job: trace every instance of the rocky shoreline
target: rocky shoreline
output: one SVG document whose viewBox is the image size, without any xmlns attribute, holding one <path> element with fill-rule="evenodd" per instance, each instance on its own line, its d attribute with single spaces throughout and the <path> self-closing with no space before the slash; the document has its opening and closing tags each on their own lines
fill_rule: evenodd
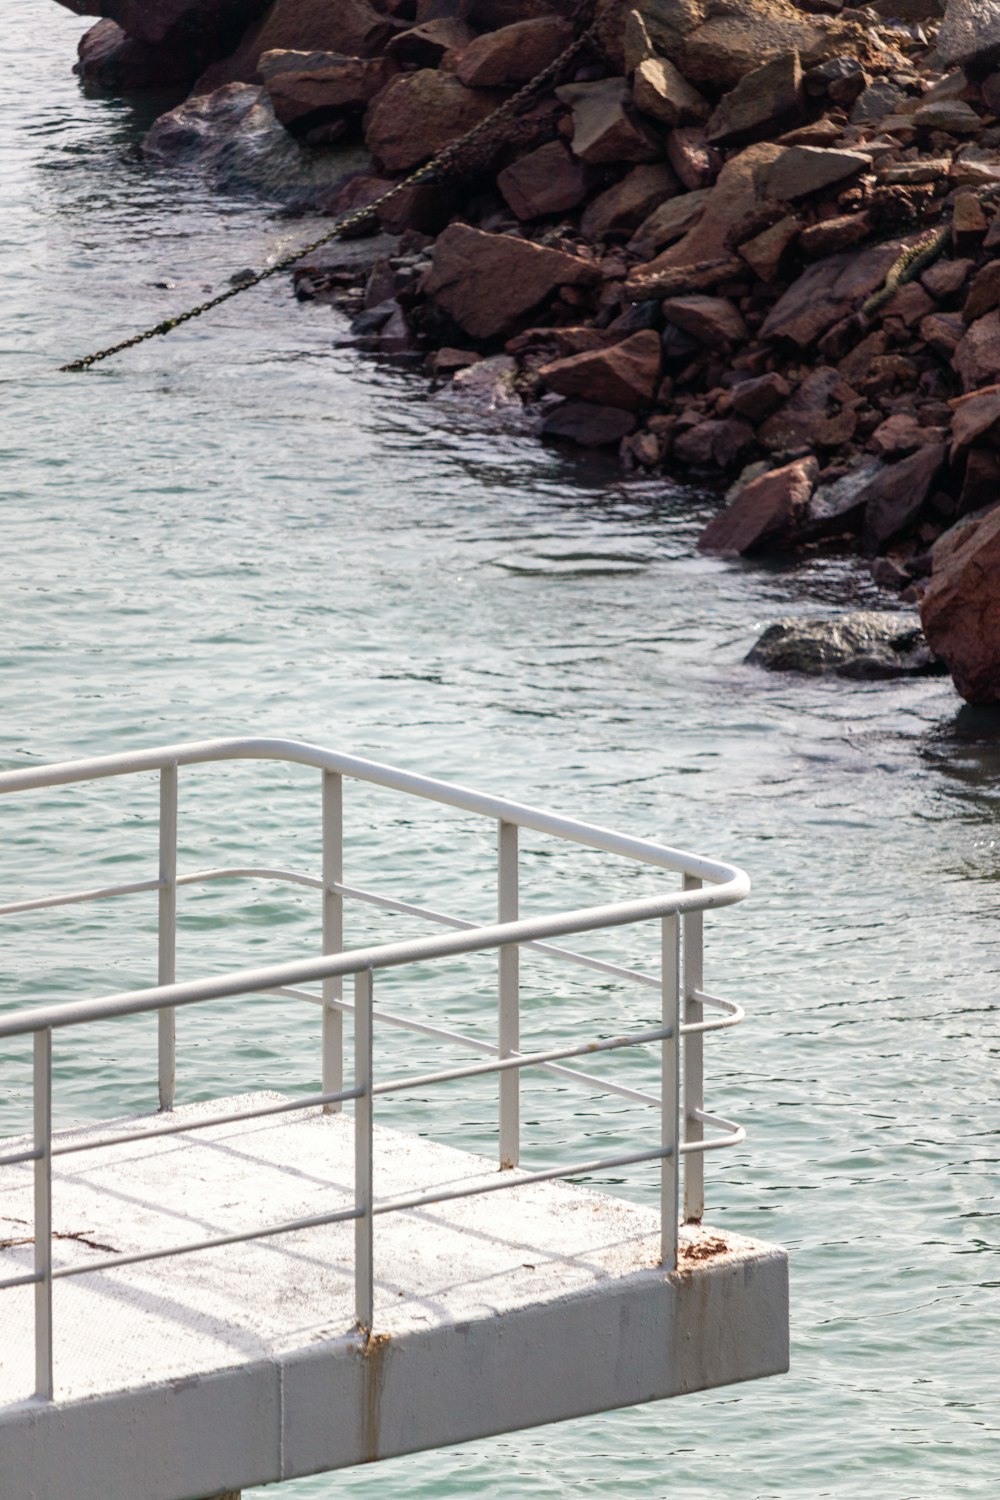
<svg viewBox="0 0 1000 1500">
<path fill-rule="evenodd" d="M 360 346 L 421 361 L 432 377 L 528 408 L 545 439 L 618 450 L 627 467 L 679 476 L 726 476 L 728 504 L 700 538 L 703 549 L 729 555 L 847 547 L 869 558 L 876 582 L 919 609 L 926 638 L 971 703 L 1000 696 L 1000 0 L 879 0 L 862 10 L 823 0 L 410 0 L 58 0 L 74 12 L 102 17 L 81 41 L 78 70 L 88 84 L 124 93 L 170 84 L 191 92 L 153 125 L 143 149 L 153 159 L 201 165 L 223 182 L 334 215 L 363 208 L 475 126 L 567 49 L 586 25 L 596 39 L 517 114 L 482 135 L 458 169 L 400 191 L 363 226 L 373 239 L 334 245 L 296 270 L 297 295 L 345 305 Z M 354 143 L 358 166 L 345 174 L 343 148 Z"/>
</svg>

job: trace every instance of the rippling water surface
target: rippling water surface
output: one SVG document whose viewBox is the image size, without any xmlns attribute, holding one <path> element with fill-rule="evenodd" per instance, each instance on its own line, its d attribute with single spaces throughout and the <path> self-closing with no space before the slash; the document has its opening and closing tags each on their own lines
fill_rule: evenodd
<svg viewBox="0 0 1000 1500">
<path fill-rule="evenodd" d="M 872 597 L 862 574 L 845 562 L 771 570 L 697 558 L 692 543 L 713 501 L 544 450 L 524 435 L 489 432 L 405 371 L 333 349 L 339 319 L 270 283 L 191 328 L 77 378 L 55 373 L 57 363 L 161 318 L 307 236 L 310 226 L 206 195 L 196 183 L 135 161 L 142 117 L 122 102 L 86 98 L 68 72 L 79 23 L 46 0 L 7 0 L 8 74 L 0 104 L 0 395 L 4 626 L 0 654 L 0 759 L 5 767 L 180 739 L 253 732 L 308 738 L 729 858 L 752 872 L 752 900 L 709 922 L 709 982 L 747 1003 L 748 1024 L 709 1045 L 710 1101 L 748 1124 L 748 1145 L 708 1162 L 710 1219 L 792 1250 L 793 1368 L 789 1376 L 284 1486 L 287 1497 L 641 1496 L 921 1500 L 995 1494 L 1000 1461 L 997 1010 L 1000 744 L 995 725 L 962 711 L 947 680 L 871 685 L 772 678 L 740 664 L 759 627 L 774 616 Z M 2 895 L 133 878 L 154 856 L 154 785 L 46 794 L 3 811 Z M 11 923 L 1 956 L 10 1004 L 148 983 L 152 912 L 140 899 Z M 182 782 L 181 843 L 188 864 L 316 859 L 310 778 L 242 769 L 193 773 Z M 468 819 L 439 824 L 399 802 L 370 834 L 374 797 L 358 792 L 348 811 L 350 871 L 441 907 L 487 916 L 490 848 Z M 181 1030 L 182 1097 L 233 1085 L 314 1086 L 314 1016 L 266 999 L 208 1011 Z M 181 910 L 181 970 L 290 956 L 315 939 L 314 903 L 301 892 L 263 887 L 185 895 Z M 128 1023 L 59 1046 L 57 1098 L 63 1120 L 152 1105 L 150 1029 Z M 632 1139 L 644 1122 L 626 1107 L 532 1085 L 526 1115 L 533 1160 L 595 1141 Z M 633 994 L 563 976 L 528 967 L 526 1008 L 540 1037 L 643 1019 Z M 489 1149 L 494 1105 L 484 1089 L 398 1105 L 392 1122 Z M 536 844 L 528 849 L 526 884 L 542 904 L 593 891 L 595 870 Z M 414 1005 L 476 1025 L 467 972 L 449 971 Z M 22 1129 L 27 1093 L 16 1084 L 0 1101 L 0 1129 Z M 405 929 L 387 919 L 353 929 L 385 936 Z M 620 1189 L 653 1199 L 641 1172 Z"/>
</svg>

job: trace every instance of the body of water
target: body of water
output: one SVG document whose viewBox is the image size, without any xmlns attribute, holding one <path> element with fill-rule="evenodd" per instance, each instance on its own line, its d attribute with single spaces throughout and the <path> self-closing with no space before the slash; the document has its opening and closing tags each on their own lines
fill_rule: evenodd
<svg viewBox="0 0 1000 1500">
<path fill-rule="evenodd" d="M 997 1205 L 1000 730 L 962 708 L 947 678 L 874 685 L 771 677 L 741 664 L 759 629 L 773 618 L 876 598 L 854 562 L 813 559 L 776 569 L 699 558 L 693 545 L 713 498 L 544 449 L 523 433 L 494 431 L 406 370 L 333 347 L 343 321 L 271 282 L 192 327 L 78 377 L 55 367 L 221 289 L 232 272 L 283 253 L 313 229 L 137 161 L 142 115 L 124 102 L 87 98 L 68 71 L 81 24 L 48 0 L 6 0 L 9 75 L 0 104 L 0 513 L 3 525 L 0 763 L 5 768 L 176 740 L 259 732 L 307 738 L 737 861 L 755 880 L 748 903 L 709 921 L 709 985 L 747 1004 L 747 1024 L 708 1045 L 709 1105 L 746 1122 L 748 1144 L 707 1162 L 709 1221 L 786 1244 L 792 1254 L 792 1372 L 780 1378 L 268 1489 L 286 1500 L 625 1495 L 642 1500 L 847 1500 L 993 1496 L 1000 1470 L 1000 1234 Z M 18 800 L 0 823 L 4 895 L 121 879 L 153 857 L 155 789 L 150 782 Z M 148 982 L 154 912 L 137 901 L 17 921 L 4 930 L 2 1004 L 15 1005 Z M 181 849 L 187 863 L 315 861 L 318 832 L 294 776 L 242 769 L 193 775 L 182 783 Z M 257 1001 L 211 1011 L 181 1032 L 181 1098 L 229 1086 L 312 1087 L 316 1016 Z M 487 869 L 469 875 L 449 851 L 470 825 L 439 826 L 399 804 L 370 837 L 371 797 L 348 809 L 349 870 L 436 906 L 488 915 Z M 315 911 L 300 891 L 193 892 L 181 906 L 180 969 L 291 957 L 314 938 Z M 154 1103 L 150 1029 L 137 1023 L 57 1049 L 60 1118 L 99 1117 Z M 532 1084 L 526 1116 L 533 1161 L 627 1130 L 629 1110 Z M 525 1001 L 539 1037 L 640 1018 L 630 994 L 574 976 L 558 993 L 531 971 Z M 401 1103 L 391 1123 L 490 1149 L 493 1101 L 475 1089 Z M 588 896 L 594 872 L 537 846 L 525 863 L 539 893 Z M 27 1081 L 13 1056 L 0 1129 L 23 1128 Z M 458 973 L 419 1001 L 427 1014 L 464 1015 Z M 655 1199 L 641 1173 L 620 1190 Z M 362 930 L 386 936 L 404 929 L 385 919 Z"/>
</svg>

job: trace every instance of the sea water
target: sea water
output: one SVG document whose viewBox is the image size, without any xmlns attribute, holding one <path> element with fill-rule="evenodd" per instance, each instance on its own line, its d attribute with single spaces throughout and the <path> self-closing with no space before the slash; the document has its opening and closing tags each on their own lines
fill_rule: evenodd
<svg viewBox="0 0 1000 1500">
<path fill-rule="evenodd" d="M 1000 730 L 962 707 L 947 678 L 875 684 L 769 676 L 741 662 L 770 619 L 880 602 L 862 566 L 818 558 L 775 567 L 699 558 L 693 544 L 717 499 L 658 479 L 624 479 L 614 461 L 577 459 L 435 393 L 412 370 L 337 347 L 347 324 L 327 308 L 297 305 L 278 278 L 194 325 L 80 376 L 56 368 L 224 288 L 231 273 L 283 254 L 316 228 L 253 203 L 215 198 L 190 175 L 144 166 L 134 150 L 153 107 L 86 96 L 68 71 L 81 23 L 47 0 L 6 0 L 6 81 L 0 101 L 0 489 L 4 621 L 0 651 L 0 763 L 5 768 L 219 734 L 295 735 L 742 863 L 755 881 L 749 902 L 708 921 L 708 985 L 746 1004 L 747 1024 L 707 1044 L 708 1105 L 747 1124 L 747 1145 L 706 1161 L 709 1222 L 787 1245 L 792 1263 L 792 1370 L 787 1376 L 271 1488 L 281 1497 L 616 1496 L 779 1500 L 993 1496 L 1000 1476 L 1000 1238 L 997 1203 Z M 150 778 L 12 802 L 0 824 L 0 899 L 131 878 L 155 860 L 155 783 Z M 0 958 L 5 1008 L 148 983 L 156 917 L 147 897 L 9 921 Z M 309 778 L 259 767 L 182 775 L 180 851 L 186 864 L 315 862 L 319 842 Z M 397 802 L 376 826 L 374 793 L 350 791 L 349 869 L 441 909 L 489 917 L 488 853 L 470 819 L 435 822 Z M 260 998 L 181 1018 L 180 1098 L 199 1098 L 235 1087 L 315 1088 L 315 1012 Z M 294 956 L 315 940 L 317 915 L 309 892 L 260 884 L 184 894 L 178 973 Z M 56 1106 L 60 1122 L 155 1106 L 151 1028 L 132 1022 L 57 1039 Z M 525 1154 L 538 1163 L 632 1139 L 649 1121 L 626 1103 L 526 1080 Z M 613 982 L 527 969 L 526 1017 L 536 1039 L 647 1022 L 642 998 Z M 469 1086 L 396 1104 L 390 1123 L 489 1151 L 495 1142 L 495 1102 L 486 1088 Z M 641 886 L 532 842 L 525 873 L 542 900 Z M 452 970 L 412 1004 L 487 1033 L 490 1016 Z M 24 1128 L 29 1075 L 11 1048 L 0 1103 L 0 1131 Z M 603 1186 L 655 1202 L 655 1182 L 641 1170 Z M 404 927 L 359 919 L 355 931 L 390 937 Z"/>
</svg>

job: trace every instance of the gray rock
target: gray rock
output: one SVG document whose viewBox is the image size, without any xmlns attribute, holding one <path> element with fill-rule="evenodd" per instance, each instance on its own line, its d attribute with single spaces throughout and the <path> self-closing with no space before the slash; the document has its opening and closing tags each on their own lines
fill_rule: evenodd
<svg viewBox="0 0 1000 1500">
<path fill-rule="evenodd" d="M 938 38 L 937 51 L 939 64 L 943 69 L 958 65 L 986 68 L 1000 56 L 1000 3 L 996 0 L 949 0 Z"/>
<path fill-rule="evenodd" d="M 945 673 L 945 665 L 934 656 L 923 635 L 917 614 L 882 611 L 859 611 L 848 614 L 823 618 L 780 619 L 768 627 L 745 659 L 747 663 L 776 671 L 789 671 L 809 675 L 833 675 L 862 680 L 888 679 L 903 676 Z"/>
</svg>

